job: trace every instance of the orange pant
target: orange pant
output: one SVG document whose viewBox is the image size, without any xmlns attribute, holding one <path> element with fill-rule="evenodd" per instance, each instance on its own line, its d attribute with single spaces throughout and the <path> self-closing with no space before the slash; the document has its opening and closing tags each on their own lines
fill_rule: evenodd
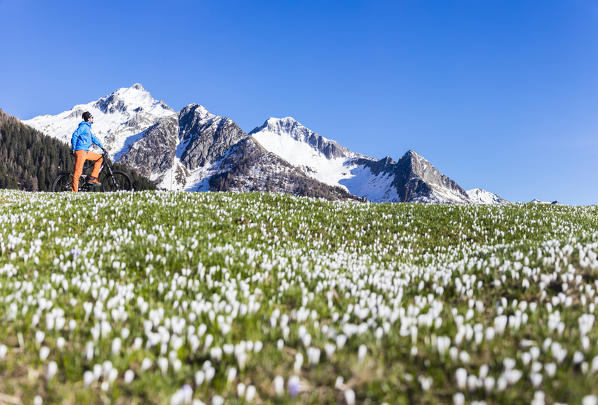
<svg viewBox="0 0 598 405">
<path fill-rule="evenodd" d="M 73 173 L 72 191 L 77 192 L 78 190 L 79 179 L 83 171 L 83 167 L 86 160 L 93 160 L 95 161 L 93 169 L 91 176 L 98 177 L 103 161 L 102 155 L 94 152 L 90 152 L 82 150 L 79 150 L 74 152 L 76 157 L 74 175 Z"/>
</svg>

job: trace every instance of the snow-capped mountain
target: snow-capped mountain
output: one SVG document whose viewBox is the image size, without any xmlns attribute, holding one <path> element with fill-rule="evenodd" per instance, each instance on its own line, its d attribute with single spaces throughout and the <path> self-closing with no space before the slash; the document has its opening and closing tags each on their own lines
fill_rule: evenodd
<svg viewBox="0 0 598 405">
<path fill-rule="evenodd" d="M 122 88 L 109 95 L 91 103 L 76 106 L 56 116 L 43 115 L 24 122 L 46 134 L 69 143 L 71 135 L 78 124 L 84 111 L 90 111 L 95 118 L 92 130 L 116 161 L 128 165 L 149 178 L 162 188 L 173 190 L 201 191 L 214 190 L 259 190 L 276 191 L 338 199 L 343 198 L 364 199 L 376 202 L 389 201 L 451 203 L 496 203 L 504 200 L 499 198 L 491 199 L 492 193 L 467 192 L 455 182 L 438 171 L 431 163 L 413 151 L 409 151 L 396 162 L 389 157 L 377 159 L 354 152 L 310 130 L 291 117 L 269 119 L 247 135 L 232 119 L 213 114 L 199 104 L 190 104 L 177 113 L 161 101 L 156 100 L 138 83 L 129 88 Z"/>
<path fill-rule="evenodd" d="M 389 157 L 379 160 L 356 153 L 309 130 L 291 117 L 281 118 L 271 118 L 250 133 L 265 149 L 279 156 L 291 164 L 304 170 L 306 174 L 326 184 L 342 188 L 352 194 L 374 202 L 391 201 L 435 202 L 470 203 L 468 194 L 456 183 L 442 174 L 424 158 L 413 151 L 409 151 L 396 163 Z"/>
<path fill-rule="evenodd" d="M 162 118 L 176 114 L 173 110 L 163 102 L 155 99 L 139 83 L 127 88 L 122 88 L 103 98 L 86 104 L 75 105 L 72 109 L 56 115 L 43 115 L 22 122 L 44 133 L 70 144 L 72 134 L 82 120 L 82 112 L 89 111 L 94 117 L 93 132 L 101 141 L 112 157 L 118 158 L 124 149 L 141 136 L 142 132 Z"/>
<path fill-rule="evenodd" d="M 472 202 L 478 204 L 503 204 L 509 202 L 498 195 L 482 189 L 478 188 L 473 189 L 467 190 L 467 194 Z"/>
</svg>

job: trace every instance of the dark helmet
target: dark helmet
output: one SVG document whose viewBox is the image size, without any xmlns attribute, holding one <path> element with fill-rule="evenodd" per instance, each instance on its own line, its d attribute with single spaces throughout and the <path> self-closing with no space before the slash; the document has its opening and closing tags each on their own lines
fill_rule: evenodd
<svg viewBox="0 0 598 405">
<path fill-rule="evenodd" d="M 84 121 L 88 121 L 89 119 L 92 115 L 90 112 L 87 111 L 83 113 L 82 117 Z"/>
</svg>

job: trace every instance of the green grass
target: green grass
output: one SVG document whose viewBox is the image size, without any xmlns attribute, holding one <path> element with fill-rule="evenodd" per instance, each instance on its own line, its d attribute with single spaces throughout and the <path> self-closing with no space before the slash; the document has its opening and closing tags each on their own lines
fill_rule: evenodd
<svg viewBox="0 0 598 405">
<path fill-rule="evenodd" d="M 210 404 L 216 395 L 233 404 L 249 402 L 238 394 L 239 384 L 256 388 L 255 403 L 345 403 L 351 389 L 358 404 L 451 403 L 462 394 L 466 402 L 529 403 L 541 390 L 548 402 L 580 403 L 585 396 L 598 394 L 598 331 L 594 323 L 586 330 L 579 326 L 581 315 L 596 315 L 598 283 L 598 206 L 575 207 L 534 204 L 475 206 L 334 202 L 267 193 L 188 193 L 148 192 L 81 195 L 0 191 L 0 342 L 8 351 L 0 361 L 0 393 L 30 404 L 37 395 L 46 403 L 177 403 L 177 391 L 188 384 L 193 398 Z M 109 361 L 118 374 L 112 381 L 107 374 L 84 385 L 84 374 Z M 292 396 L 287 383 L 293 375 L 299 378 L 299 393 Z M 210 374 L 213 368 L 213 379 L 198 384 L 194 377 L 199 370 Z M 277 375 L 284 378 L 284 393 L 276 395 L 273 381 Z M 47 379 L 49 363 L 56 362 L 57 374 Z M 505 315 L 509 321 L 502 333 L 496 329 Z M 124 382 L 125 371 L 135 372 L 133 382 Z M 41 346 L 50 349 L 47 359 L 40 359 Z M 309 353 L 320 350 L 319 358 L 310 364 Z M 118 337 L 122 347 L 113 353 L 113 341 Z M 169 365 L 163 373 L 158 365 L 160 358 Z M 358 358 L 359 346 L 367 348 L 364 358 Z M 144 359 L 151 359 L 151 367 L 142 371 Z M 42 343 L 35 342 L 38 332 L 45 332 Z M 457 378 L 465 370 L 466 386 Z M 237 371 L 232 380 L 227 378 L 232 367 Z M 93 345 L 93 356 L 86 355 L 88 345 Z M 447 340 L 445 351 L 437 342 Z"/>
</svg>

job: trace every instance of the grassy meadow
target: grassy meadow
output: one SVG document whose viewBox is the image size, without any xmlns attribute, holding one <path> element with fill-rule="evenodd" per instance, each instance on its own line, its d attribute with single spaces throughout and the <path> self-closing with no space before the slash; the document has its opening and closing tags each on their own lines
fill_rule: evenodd
<svg viewBox="0 0 598 405">
<path fill-rule="evenodd" d="M 595 321 L 598 299 L 598 208 L 536 204 L 480 205 L 474 206 L 337 202 L 266 193 L 197 193 L 155 192 L 74 194 L 34 193 L 2 190 L 0 198 L 0 403 L 195 404 L 350 404 L 471 403 L 596 404 L 598 399 L 598 328 Z"/>
</svg>

